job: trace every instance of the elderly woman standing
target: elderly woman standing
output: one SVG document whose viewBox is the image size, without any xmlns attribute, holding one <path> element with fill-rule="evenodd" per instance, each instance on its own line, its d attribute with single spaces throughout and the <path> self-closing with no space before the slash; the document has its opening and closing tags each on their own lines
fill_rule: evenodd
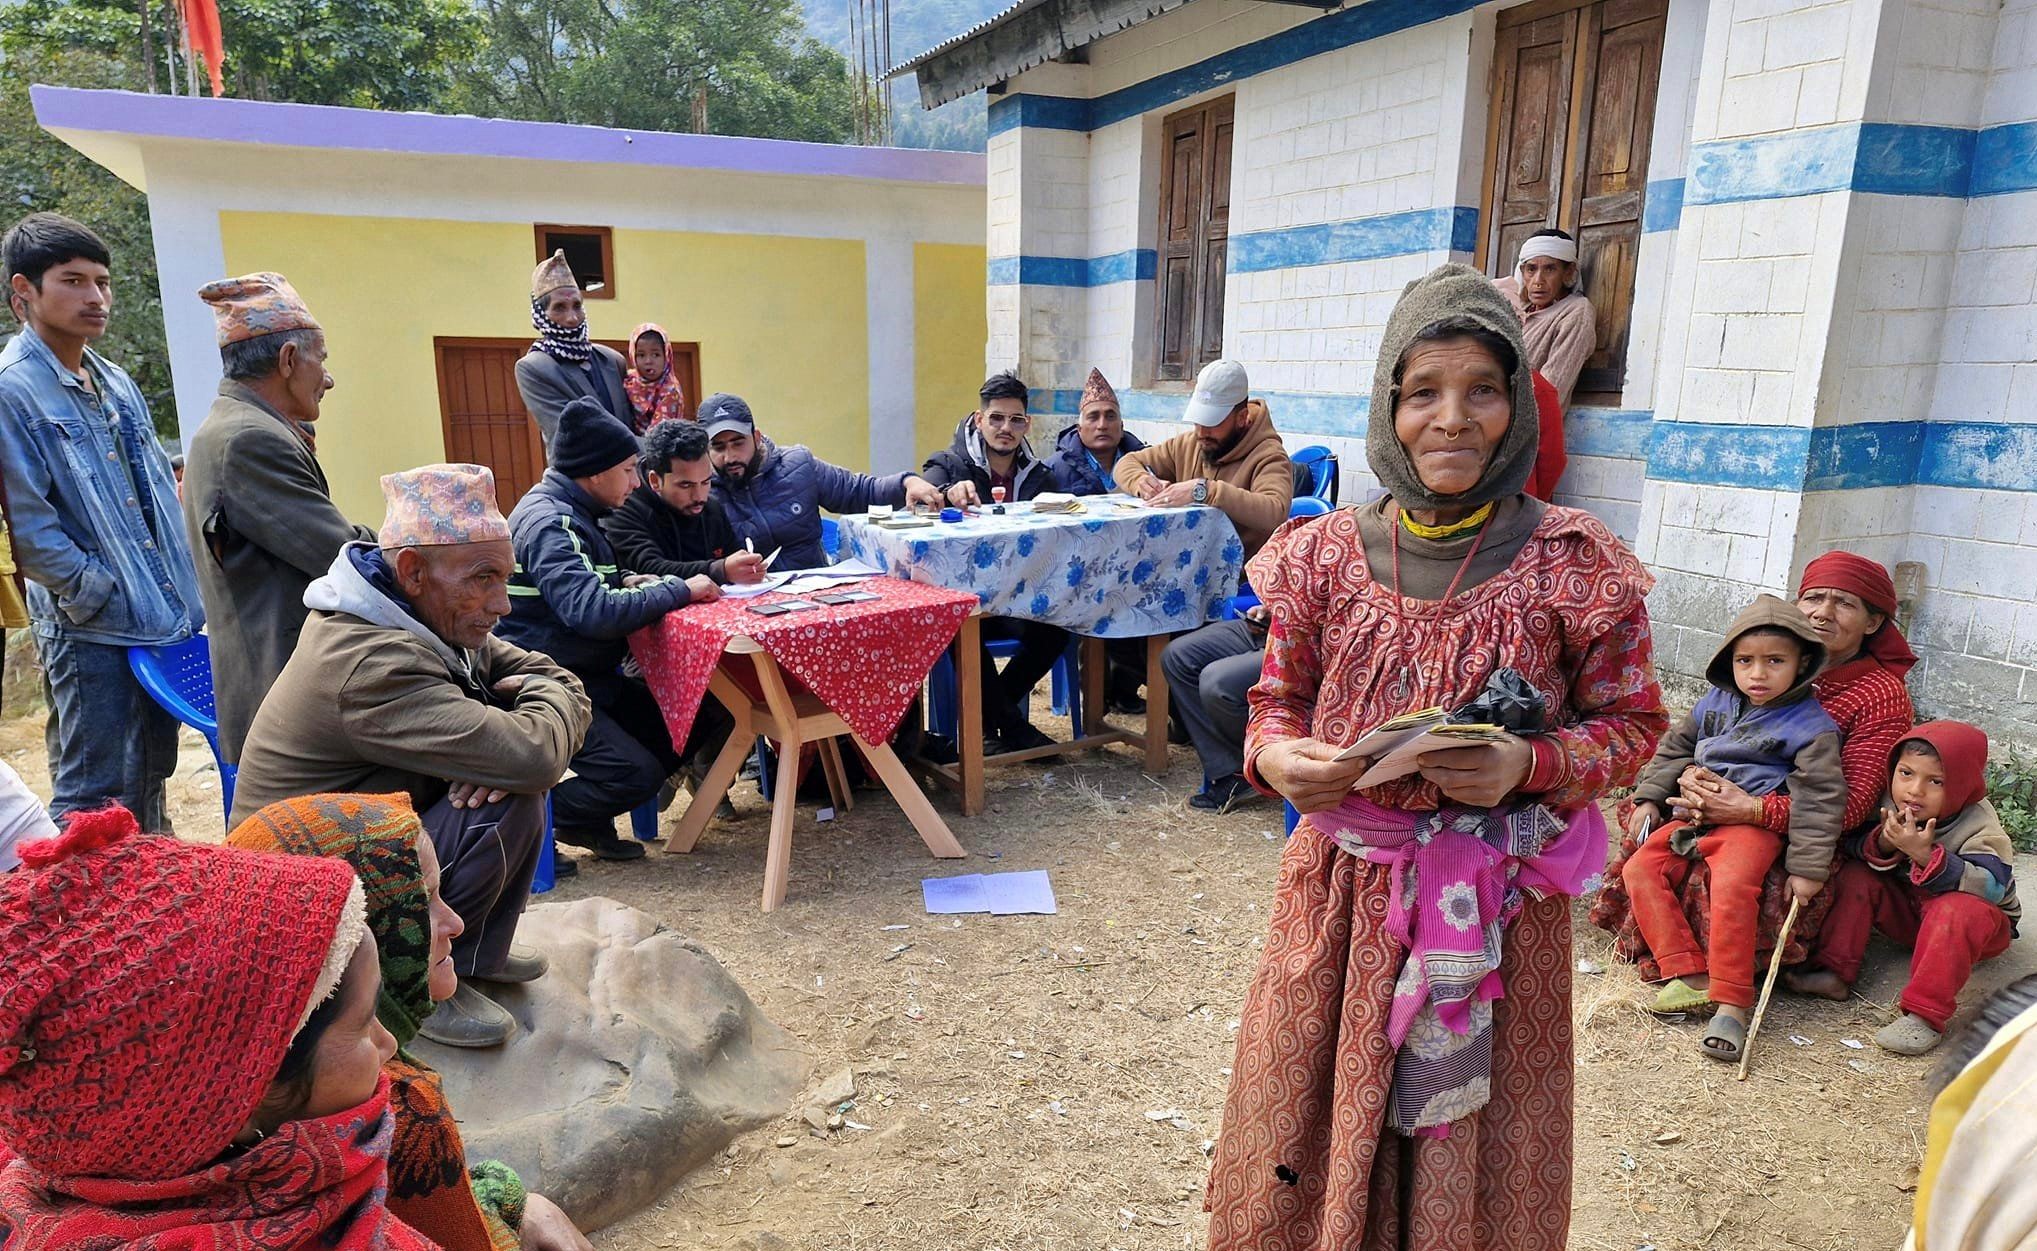
<svg viewBox="0 0 2037 1251">
<path fill-rule="evenodd" d="M 1388 322 L 1376 373 L 1367 458 L 1389 497 L 1279 532 L 1248 569 L 1273 615 L 1263 678 L 1251 693 L 1247 776 L 1307 814 L 1283 855 L 1266 951 L 1243 1008 L 1235 1069 L 1208 1192 L 1211 1249 L 1350 1251 L 1406 1246 L 1432 1251 L 1561 1251 L 1570 1213 L 1572 1064 L 1569 901 L 1604 864 L 1605 830 L 1593 801 L 1635 777 L 1665 726 L 1644 601 L 1650 577 L 1596 519 L 1522 494 L 1537 451 L 1537 411 L 1519 323 L 1487 279 L 1453 264 L 1409 286 Z M 1473 699 L 1501 666 L 1518 671 L 1548 701 L 1549 732 L 1423 755 L 1419 773 L 1354 793 L 1368 761 L 1337 762 L 1340 749 L 1395 713 Z"/>
</svg>

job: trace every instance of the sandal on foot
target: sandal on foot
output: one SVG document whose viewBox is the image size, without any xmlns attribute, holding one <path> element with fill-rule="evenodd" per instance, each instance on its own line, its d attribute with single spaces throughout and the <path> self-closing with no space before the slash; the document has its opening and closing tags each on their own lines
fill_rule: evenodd
<svg viewBox="0 0 2037 1251">
<path fill-rule="evenodd" d="M 1906 1013 L 1876 1033 L 1875 1040 L 1880 1047 L 1895 1054 L 1907 1056 L 1920 1056 L 1934 1049 L 1942 1040 L 1943 1035 L 1922 1018 L 1913 1013 Z"/>
<path fill-rule="evenodd" d="M 1747 1029 L 1746 1023 L 1721 1013 L 1713 1018 L 1701 1041 L 1702 1050 L 1709 1058 L 1728 1063 L 1738 1062 L 1745 1044 Z"/>
<path fill-rule="evenodd" d="M 1708 991 L 1693 987 L 1680 978 L 1676 978 L 1661 987 L 1652 1001 L 1645 1006 L 1649 1012 L 1658 1015 L 1671 1016 L 1697 1011 L 1708 1007 L 1711 1003 Z"/>
</svg>

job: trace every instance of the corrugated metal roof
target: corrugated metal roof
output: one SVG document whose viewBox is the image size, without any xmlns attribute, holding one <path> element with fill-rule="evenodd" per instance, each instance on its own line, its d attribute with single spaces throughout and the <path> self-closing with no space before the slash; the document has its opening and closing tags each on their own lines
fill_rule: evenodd
<svg viewBox="0 0 2037 1251">
<path fill-rule="evenodd" d="M 1002 81 L 1096 41 L 1193 2 L 1189 0 L 1017 0 L 1011 6 L 974 27 L 889 70 L 886 79 L 916 71 L 923 105 L 930 108 Z"/>
</svg>

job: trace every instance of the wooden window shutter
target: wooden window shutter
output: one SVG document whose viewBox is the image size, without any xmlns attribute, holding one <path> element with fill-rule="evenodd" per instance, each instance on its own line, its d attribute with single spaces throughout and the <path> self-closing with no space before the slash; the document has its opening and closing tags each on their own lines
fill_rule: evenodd
<svg viewBox="0 0 2037 1251">
<path fill-rule="evenodd" d="M 1235 111 L 1235 97 L 1226 97 L 1164 118 L 1155 339 L 1155 379 L 1182 382 L 1193 378 L 1202 365 L 1222 355 L 1232 145 Z"/>
</svg>

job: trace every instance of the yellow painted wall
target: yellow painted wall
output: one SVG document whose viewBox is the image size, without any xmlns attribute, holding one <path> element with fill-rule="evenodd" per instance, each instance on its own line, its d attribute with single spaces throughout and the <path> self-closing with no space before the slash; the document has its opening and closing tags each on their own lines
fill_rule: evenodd
<svg viewBox="0 0 2037 1251">
<path fill-rule="evenodd" d="M 326 328 L 336 389 L 322 405 L 318 449 L 337 502 L 351 518 L 372 525 L 381 520 L 380 474 L 445 458 L 433 337 L 531 338 L 528 286 L 535 248 L 529 224 L 238 212 L 220 214 L 228 273 L 274 270 L 286 273 Z M 594 337 L 621 340 L 641 321 L 662 323 L 675 341 L 699 342 L 703 389 L 739 393 L 751 403 L 761 430 L 782 442 L 806 443 L 825 459 L 855 467 L 868 467 L 868 355 L 864 247 L 860 241 L 616 229 L 613 239 L 617 298 L 586 303 Z M 975 256 L 967 287 L 948 292 L 939 283 L 923 289 L 917 319 L 922 335 L 953 306 L 974 318 L 973 347 L 957 353 L 971 375 L 982 357 L 984 249 L 949 248 Z"/>
<path fill-rule="evenodd" d="M 956 422 L 975 407 L 981 384 L 988 324 L 983 288 L 987 250 L 982 246 L 919 243 L 914 246 L 915 363 L 916 432 L 922 455 L 949 445 Z"/>
</svg>

